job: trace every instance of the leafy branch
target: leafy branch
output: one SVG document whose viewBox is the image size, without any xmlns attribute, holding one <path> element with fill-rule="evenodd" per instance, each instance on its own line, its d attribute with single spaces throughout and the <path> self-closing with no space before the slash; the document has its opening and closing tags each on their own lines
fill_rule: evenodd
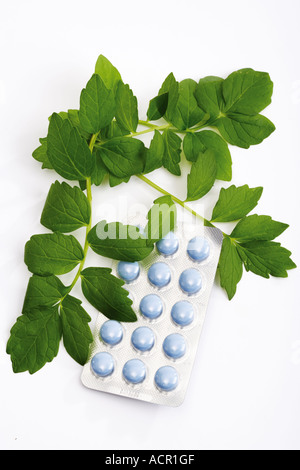
<svg viewBox="0 0 300 470">
<path fill-rule="evenodd" d="M 189 207 L 187 202 L 199 200 L 211 190 L 217 180 L 228 182 L 232 180 L 232 161 L 229 145 L 247 148 L 260 143 L 274 132 L 275 125 L 260 113 L 271 103 L 273 84 L 267 73 L 244 69 L 232 73 L 225 79 L 218 77 L 204 77 L 199 82 L 189 79 L 178 82 L 172 73 L 166 78 L 156 96 L 150 100 L 146 121 L 139 119 L 138 102 L 128 84 L 124 83 L 119 72 L 102 54 L 97 61 L 94 73 L 82 91 L 78 110 L 55 113 L 50 117 L 47 137 L 40 139 L 40 145 L 33 153 L 33 157 L 42 164 L 42 168 L 56 171 L 61 177 L 76 184 L 56 181 L 51 187 L 41 217 L 41 224 L 51 232 L 32 236 L 25 246 L 25 262 L 32 275 L 29 281 L 21 315 L 12 328 L 7 347 L 15 372 L 29 371 L 32 375 L 57 355 L 61 338 L 70 356 L 81 365 L 86 362 L 92 337 L 89 325 L 91 318 L 81 305 L 82 301 L 70 295 L 80 279 L 83 294 L 90 304 L 109 318 L 125 322 L 135 322 L 137 318 L 123 281 L 113 275 L 110 269 L 99 267 L 85 268 L 85 262 L 89 248 L 99 255 L 113 259 L 131 262 L 145 259 L 154 249 L 155 243 L 176 227 L 176 205 L 180 205 L 207 225 L 213 227 L 220 222 L 237 222 L 231 234 L 223 233 L 224 240 L 218 267 L 221 285 L 226 291 L 229 299 L 233 298 L 244 269 L 265 278 L 287 276 L 287 271 L 296 267 L 290 257 L 291 253 L 274 240 L 288 228 L 287 224 L 275 221 L 270 216 L 249 214 L 257 205 L 263 189 L 246 186 L 222 188 L 209 221 Z M 154 201 L 148 213 L 148 222 L 142 234 L 137 227 L 116 222 L 108 223 L 103 220 L 92 226 L 92 186 L 100 186 L 107 177 L 111 187 L 130 182 L 131 177 L 136 177 L 163 195 Z M 151 181 L 146 175 L 163 168 L 180 178 L 182 154 L 190 166 L 190 172 L 187 178 L 187 196 L 183 201 Z M 78 268 L 70 285 L 66 286 L 60 276 Z M 72 233 L 82 229 L 86 231 L 83 248 Z M 148 133 L 154 133 L 148 149 L 139 137 Z"/>
</svg>

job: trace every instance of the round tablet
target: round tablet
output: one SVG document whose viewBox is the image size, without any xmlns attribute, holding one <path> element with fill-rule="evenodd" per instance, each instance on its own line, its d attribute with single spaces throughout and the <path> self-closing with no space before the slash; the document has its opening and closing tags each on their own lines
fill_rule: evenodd
<svg viewBox="0 0 300 470">
<path fill-rule="evenodd" d="M 131 282 L 137 279 L 140 273 L 140 267 L 138 262 L 128 262 L 120 261 L 118 264 L 118 268 L 117 268 L 119 276 L 125 281 L 127 282 Z"/>
<path fill-rule="evenodd" d="M 143 382 L 145 380 L 146 374 L 146 367 L 144 363 L 139 359 L 133 359 L 128 361 L 127 361 L 123 368 L 123 376 L 127 382 L 134 384 L 138 384 Z"/>
<path fill-rule="evenodd" d="M 145 317 L 152 320 L 157 318 L 162 314 L 163 310 L 163 304 L 161 299 L 158 295 L 154 294 L 149 294 L 142 298 L 142 299 L 140 303 L 140 311 L 144 317 Z"/>
<path fill-rule="evenodd" d="M 139 351 L 144 352 L 149 351 L 153 348 L 155 340 L 155 337 L 153 332 L 150 328 L 146 327 L 138 327 L 133 333 L 131 338 L 132 346 Z"/>
<path fill-rule="evenodd" d="M 157 242 L 156 246 L 157 248 L 160 253 L 166 256 L 170 256 L 174 254 L 178 251 L 179 246 L 179 242 L 177 237 L 175 236 L 174 232 L 170 232 L 169 234 L 164 237 L 164 238 Z"/>
<path fill-rule="evenodd" d="M 186 301 L 180 301 L 176 303 L 172 306 L 171 315 L 172 319 L 177 325 L 182 326 L 187 326 L 191 324 L 193 322 L 194 318 L 194 308 L 192 304 L 190 302 Z"/>
<path fill-rule="evenodd" d="M 185 293 L 190 294 L 194 294 L 200 291 L 200 290 L 202 286 L 202 279 L 200 273 L 197 269 L 193 268 L 189 268 L 182 272 L 179 279 L 179 283 L 181 288 Z"/>
<path fill-rule="evenodd" d="M 155 286 L 160 288 L 164 287 L 170 283 L 171 277 L 171 271 L 169 267 L 166 263 L 162 262 L 157 262 L 152 265 L 149 269 L 148 274 L 148 278 L 151 284 Z"/>
<path fill-rule="evenodd" d="M 100 377 L 106 377 L 110 375 L 114 372 L 114 360 L 111 354 L 110 354 L 106 352 L 101 352 L 94 355 L 91 362 L 91 367 L 95 375 L 99 376 Z"/>
<path fill-rule="evenodd" d="M 178 374 L 175 368 L 171 366 L 164 366 L 157 370 L 157 371 L 155 375 L 155 381 L 156 385 L 160 390 L 165 391 L 171 391 L 175 389 L 178 385 Z"/>
<path fill-rule="evenodd" d="M 185 340 L 182 335 L 175 333 L 176 334 L 171 334 L 166 337 L 163 343 L 163 349 L 166 355 L 170 358 L 174 359 L 178 359 L 184 356 L 186 352 L 186 344 Z"/>
<path fill-rule="evenodd" d="M 195 261 L 203 261 L 208 258 L 208 257 L 210 253 L 210 247 L 209 242 L 205 238 L 198 236 L 190 240 L 188 244 L 187 251 L 188 254 L 191 259 Z"/>
<path fill-rule="evenodd" d="M 100 336 L 103 341 L 107 344 L 113 346 L 117 345 L 118 344 L 122 341 L 123 337 L 123 329 L 121 325 L 118 321 L 112 320 L 107 320 L 102 326 L 100 330 Z"/>
</svg>

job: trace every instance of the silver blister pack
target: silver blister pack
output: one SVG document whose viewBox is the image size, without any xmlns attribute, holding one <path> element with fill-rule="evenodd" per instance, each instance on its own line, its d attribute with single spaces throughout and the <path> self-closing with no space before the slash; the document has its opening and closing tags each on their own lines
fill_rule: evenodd
<svg viewBox="0 0 300 470">
<path fill-rule="evenodd" d="M 223 239 L 222 234 L 218 229 L 202 226 L 199 236 L 192 238 L 188 231 L 184 230 L 184 224 L 178 224 L 176 230 L 159 243 L 151 255 L 140 263 L 114 263 L 113 274 L 127 280 L 125 287 L 129 292 L 138 320 L 133 323 L 121 323 L 110 320 L 100 313 L 96 321 L 94 337 L 88 361 L 84 367 L 81 378 L 84 385 L 89 388 L 100 391 L 128 397 L 166 406 L 178 406 L 182 404 L 186 393 L 216 273 Z"/>
</svg>

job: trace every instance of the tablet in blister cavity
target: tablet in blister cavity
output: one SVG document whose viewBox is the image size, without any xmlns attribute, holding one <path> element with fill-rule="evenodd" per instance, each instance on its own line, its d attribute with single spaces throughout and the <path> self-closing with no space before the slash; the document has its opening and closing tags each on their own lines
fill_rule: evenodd
<svg viewBox="0 0 300 470">
<path fill-rule="evenodd" d="M 91 347 L 89 359 L 83 370 L 82 381 L 88 388 L 168 406 L 180 406 L 185 397 L 202 329 L 219 259 L 222 243 L 222 234 L 217 228 L 201 226 L 199 235 L 189 235 L 184 226 L 179 224 L 175 231 L 170 233 L 156 244 L 156 248 L 148 258 L 141 262 L 136 263 L 116 262 L 113 267 L 113 273 L 124 281 L 138 319 L 135 323 L 121 323 L 113 320 L 109 320 L 100 313 L 96 321 L 94 339 Z"/>
</svg>

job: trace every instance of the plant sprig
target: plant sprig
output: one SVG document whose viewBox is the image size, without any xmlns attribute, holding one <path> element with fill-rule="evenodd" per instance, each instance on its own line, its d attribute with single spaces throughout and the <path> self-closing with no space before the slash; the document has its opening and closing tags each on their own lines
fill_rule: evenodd
<svg viewBox="0 0 300 470">
<path fill-rule="evenodd" d="M 144 259 L 152 253 L 156 242 L 176 226 L 176 205 L 180 205 L 208 226 L 214 227 L 218 222 L 237 222 L 231 234 L 225 233 L 219 264 L 220 283 L 231 300 L 234 296 L 244 268 L 262 277 L 287 277 L 287 271 L 296 267 L 290 257 L 291 253 L 274 240 L 287 229 L 289 225 L 274 221 L 270 216 L 250 214 L 257 205 L 263 189 L 246 186 L 222 188 L 209 221 L 189 207 L 187 202 L 199 200 L 209 192 L 217 180 L 228 182 L 232 180 L 232 160 L 229 145 L 247 148 L 260 143 L 274 132 L 276 126 L 260 113 L 271 103 L 273 84 L 267 73 L 244 69 L 232 73 L 226 79 L 208 76 L 197 81 L 189 79 L 178 82 L 172 73 L 166 78 L 156 96 L 150 100 L 146 120 L 139 120 L 137 99 L 128 84 L 124 83 L 119 72 L 102 54 L 97 61 L 94 73 L 81 93 L 79 109 L 53 113 L 49 120 L 48 136 L 40 139 L 40 145 L 33 153 L 33 157 L 42 164 L 42 168 L 56 171 L 61 177 L 79 185 L 56 181 L 51 187 L 41 217 L 41 224 L 51 232 L 32 236 L 25 248 L 25 263 L 31 273 L 21 315 L 12 328 L 7 347 L 15 372 L 35 373 L 58 354 L 61 337 L 67 351 L 80 365 L 86 362 L 92 337 L 89 325 L 91 318 L 83 308 L 81 300 L 70 295 L 80 279 L 83 294 L 90 304 L 109 318 L 125 322 L 135 322 L 137 318 L 123 281 L 114 276 L 110 269 L 102 267 L 86 268 L 85 263 L 89 248 L 98 254 L 112 259 L 132 262 Z M 92 186 L 100 186 L 107 177 L 111 187 L 130 182 L 132 177 L 136 177 L 163 195 L 154 201 L 148 215 L 148 223 L 143 234 L 134 226 L 124 225 L 117 221 L 109 224 L 104 220 L 92 226 Z M 180 178 L 182 154 L 190 166 L 187 182 L 186 201 L 181 200 L 153 182 L 145 175 L 162 168 Z M 77 268 L 72 284 L 66 286 L 60 276 Z M 85 230 L 85 240 L 83 248 L 71 232 L 80 229 Z M 152 132 L 153 136 L 148 149 L 139 137 Z M 108 235 L 99 237 L 99 231 Z"/>
</svg>

